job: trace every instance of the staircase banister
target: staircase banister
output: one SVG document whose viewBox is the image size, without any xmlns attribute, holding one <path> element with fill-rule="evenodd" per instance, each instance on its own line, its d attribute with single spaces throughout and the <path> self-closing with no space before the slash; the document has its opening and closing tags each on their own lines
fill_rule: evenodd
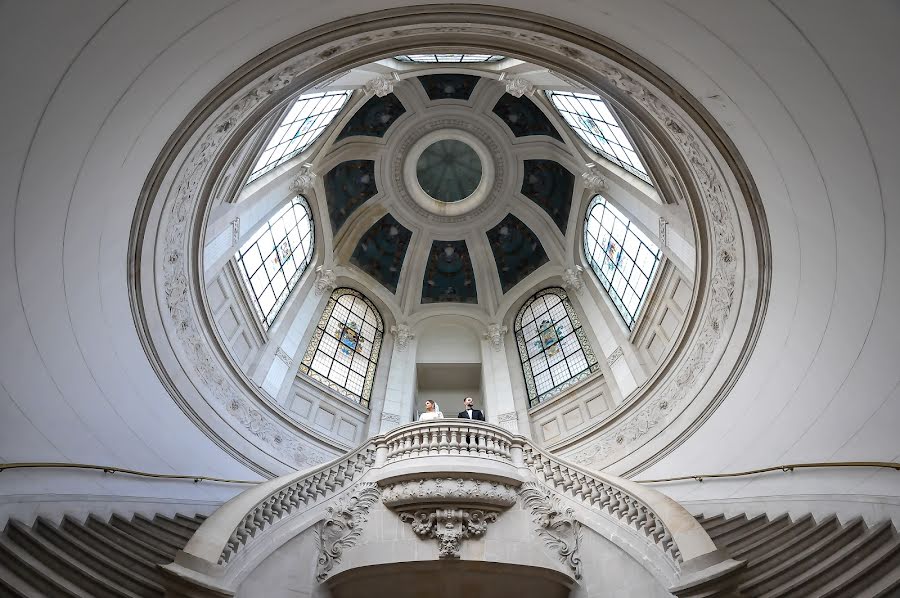
<svg viewBox="0 0 900 598">
<path fill-rule="evenodd" d="M 281 491 L 305 479 L 326 471 L 374 448 L 382 436 L 369 439 L 352 452 L 345 453 L 326 463 L 312 468 L 283 475 L 261 483 L 235 496 L 219 508 L 202 523 L 176 558 L 176 563 L 197 570 L 204 569 L 201 573 L 210 573 L 217 565 L 232 535 L 249 514 Z"/>
<path fill-rule="evenodd" d="M 516 440 L 522 443 L 530 450 L 540 454 L 550 460 L 582 474 L 604 482 L 630 495 L 643 504 L 655 514 L 670 533 L 675 544 L 678 548 L 684 563 L 700 557 L 706 557 L 718 551 L 716 545 L 699 522 L 681 504 L 664 494 L 635 482 L 604 472 L 588 470 L 549 453 L 536 446 L 531 440 L 523 436 L 516 436 Z M 723 560 L 727 559 L 727 555 L 720 555 Z"/>
</svg>

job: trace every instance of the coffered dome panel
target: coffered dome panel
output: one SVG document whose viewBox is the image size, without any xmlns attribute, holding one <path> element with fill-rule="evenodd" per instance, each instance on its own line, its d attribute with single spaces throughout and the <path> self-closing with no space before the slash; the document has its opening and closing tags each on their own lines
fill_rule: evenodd
<svg viewBox="0 0 900 598">
<path fill-rule="evenodd" d="M 395 121 L 407 111 L 402 103 L 392 92 L 383 97 L 373 96 L 363 106 L 357 110 L 338 135 L 337 140 L 354 136 L 383 137 L 387 131 Z"/>
</svg>

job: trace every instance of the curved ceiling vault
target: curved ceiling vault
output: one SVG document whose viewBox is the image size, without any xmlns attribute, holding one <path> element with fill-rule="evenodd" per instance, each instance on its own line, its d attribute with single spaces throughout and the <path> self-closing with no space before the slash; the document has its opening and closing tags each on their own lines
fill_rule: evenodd
<svg viewBox="0 0 900 598">
<path fill-rule="evenodd" d="M 896 460 L 900 455 L 895 426 L 900 419 L 900 377 L 895 362 L 900 350 L 900 243 L 900 179 L 898 175 L 900 125 L 892 99 L 900 92 L 900 71 L 885 66 L 885 57 L 900 55 L 897 4 L 778 0 L 769 3 L 639 2 L 552 3 L 529 0 L 495 4 L 541 13 L 592 29 L 638 54 L 681 85 L 711 113 L 745 161 L 766 210 L 773 260 L 770 301 L 750 359 L 715 413 L 676 450 L 643 474 L 651 477 L 743 469 L 783 462 L 818 460 Z M 7 461 L 67 461 L 112 464 L 152 471 L 247 477 L 255 475 L 203 434 L 175 403 L 149 362 L 131 315 L 125 259 L 137 200 L 153 164 L 172 134 L 203 97 L 244 63 L 298 33 L 351 14 L 400 6 L 383 0 L 302 4 L 270 0 L 188 3 L 5 3 L 0 21 L 4 84 L 15 91 L 4 98 L 0 198 L 0 344 L 0 459 Z M 895 499 L 900 493 L 894 472 L 799 475 L 665 488 L 679 499 L 714 499 L 762 496 L 862 494 Z M 72 478 L 72 493 L 148 496 L 161 492 L 186 499 L 217 500 L 230 491 L 210 486 L 165 489 L 140 482 Z M 390 289 L 402 228 L 387 222 L 372 226 L 372 243 L 357 244 L 353 260 L 370 268 Z M 452 278 L 438 263 L 459 257 L 452 284 L 456 296 L 468 296 L 463 243 L 442 239 L 434 241 L 425 274 L 438 281 Z M 337 230 L 355 206 L 376 193 L 374 170 L 367 181 L 334 177 L 335 189 L 347 184 L 351 198 L 328 215 Z M 42 494 L 53 486 L 45 477 L 5 474 L 4 494 Z M 456 102 L 471 81 L 425 83 L 424 90 Z M 394 109 L 369 114 L 358 130 L 379 131 L 395 114 Z M 521 106 L 497 114 L 501 119 L 541 117 Z M 555 222 L 554 207 L 541 205 Z M 448 296 L 447 285 L 434 296 Z"/>
</svg>

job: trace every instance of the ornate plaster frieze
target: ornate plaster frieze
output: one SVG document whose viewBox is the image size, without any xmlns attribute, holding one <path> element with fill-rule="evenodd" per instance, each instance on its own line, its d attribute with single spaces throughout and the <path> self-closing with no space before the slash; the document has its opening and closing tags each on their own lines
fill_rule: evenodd
<svg viewBox="0 0 900 598">
<path fill-rule="evenodd" d="M 400 513 L 400 520 L 411 525 L 413 530 L 421 539 L 434 538 L 439 542 L 439 559 L 459 559 L 462 540 L 479 537 L 486 533 L 488 524 L 497 520 L 498 514 L 494 512 L 487 512 L 477 509 L 435 509 L 433 510 L 419 510 L 412 513 Z"/>
<path fill-rule="evenodd" d="M 469 478 L 430 478 L 410 480 L 394 483 L 385 487 L 382 498 L 383 503 L 390 508 L 405 507 L 439 503 L 446 504 L 466 503 L 495 508 L 507 508 L 516 503 L 516 490 L 513 486 L 494 481 Z"/>
<path fill-rule="evenodd" d="M 503 413 L 498 416 L 498 422 L 501 426 L 505 423 L 512 422 L 518 422 L 518 412 L 506 412 L 508 413 Z"/>
<path fill-rule="evenodd" d="M 574 265 L 574 266 L 565 270 L 562 275 L 562 285 L 568 292 L 578 294 L 581 292 L 584 287 L 584 281 L 582 277 L 584 270 L 580 265 Z"/>
<path fill-rule="evenodd" d="M 556 553 L 560 561 L 570 569 L 575 579 L 581 579 L 581 558 L 579 552 L 581 537 L 581 524 L 574 518 L 574 509 L 563 506 L 559 498 L 546 489 L 533 482 L 528 482 L 522 485 L 519 494 L 526 508 L 531 510 L 534 523 L 538 525 L 534 530 L 544 541 L 547 547 Z"/>
<path fill-rule="evenodd" d="M 310 163 L 304 163 L 301 167 L 297 174 L 290 184 L 290 190 L 295 194 L 300 195 L 309 192 L 314 186 L 316 176 L 312 169 L 313 165 Z"/>
<path fill-rule="evenodd" d="M 529 80 L 522 78 L 511 78 L 504 80 L 506 93 L 518 98 L 524 95 L 533 95 L 535 88 L 534 84 Z"/>
<path fill-rule="evenodd" d="M 340 499 L 335 505 L 328 507 L 326 517 L 316 528 L 316 533 L 319 549 L 316 571 L 316 580 L 320 583 L 326 579 L 331 571 L 340 561 L 345 552 L 356 545 L 362 532 L 370 509 L 380 495 L 380 489 L 376 483 L 360 483 L 351 494 Z"/>
<path fill-rule="evenodd" d="M 393 423 L 397 425 L 401 424 L 401 419 L 399 415 L 391 413 L 384 412 L 381 416 L 381 420 L 384 421 Z"/>
<path fill-rule="evenodd" d="M 621 358 L 623 357 L 623 350 L 621 346 L 617 346 L 613 351 L 607 358 L 607 366 L 611 367 Z"/>
<path fill-rule="evenodd" d="M 365 83 L 365 89 L 368 93 L 372 93 L 378 97 L 384 97 L 393 92 L 395 83 L 400 80 L 399 73 L 394 72 L 389 75 L 373 78 Z"/>
<path fill-rule="evenodd" d="M 239 243 L 241 231 L 240 218 L 235 216 L 231 223 L 231 246 L 236 247 Z"/>
<path fill-rule="evenodd" d="M 332 293 L 337 286 L 337 274 L 331 269 L 327 269 L 322 266 L 318 266 L 315 270 L 316 278 L 314 284 L 315 294 L 319 296 Z"/>
<path fill-rule="evenodd" d="M 293 364 L 292 358 L 284 351 L 282 347 L 278 346 L 275 351 L 275 355 L 284 363 L 289 367 Z"/>
<path fill-rule="evenodd" d="M 408 324 L 401 323 L 390 327 L 391 334 L 394 335 L 396 344 L 399 351 L 405 351 L 409 343 L 415 336 Z"/>
<path fill-rule="evenodd" d="M 660 217 L 658 223 L 658 235 L 661 248 L 662 247 L 668 247 L 668 229 L 669 223 L 664 218 Z"/>
<path fill-rule="evenodd" d="M 584 184 L 586 190 L 593 193 L 601 193 L 607 190 L 608 186 L 607 179 L 600 174 L 592 163 L 587 163 L 585 172 L 582 173 L 582 177 Z"/>
<path fill-rule="evenodd" d="M 487 331 L 483 336 L 484 339 L 488 341 L 495 351 L 500 351 L 503 345 L 503 338 L 508 331 L 508 327 L 501 324 L 493 323 L 488 325 Z"/>
</svg>

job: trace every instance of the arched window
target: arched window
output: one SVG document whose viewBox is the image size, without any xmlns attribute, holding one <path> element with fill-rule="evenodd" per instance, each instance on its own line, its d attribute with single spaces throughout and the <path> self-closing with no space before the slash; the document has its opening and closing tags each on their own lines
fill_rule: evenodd
<svg viewBox="0 0 900 598">
<path fill-rule="evenodd" d="M 271 326 L 290 292 L 310 263 L 314 250 L 314 238 L 313 223 L 309 206 L 305 198 L 297 196 L 257 230 L 241 248 L 235 257 L 258 314 L 266 329 Z"/>
<path fill-rule="evenodd" d="M 548 288 L 537 293 L 526 302 L 516 316 L 514 330 L 527 388 L 530 406 L 534 406 L 558 394 L 599 369 L 596 357 L 584 333 L 580 322 L 565 292 L 559 288 Z"/>
<path fill-rule="evenodd" d="M 383 333 L 383 321 L 375 306 L 362 294 L 350 288 L 339 288 L 333 292 L 317 325 L 299 370 L 365 407 L 369 404 Z"/>
<path fill-rule="evenodd" d="M 447 53 L 445 54 L 420 54 L 400 55 L 394 56 L 395 60 L 402 62 L 413 63 L 483 63 L 498 62 L 506 58 L 501 55 L 479 54 L 461 54 Z"/>
<path fill-rule="evenodd" d="M 599 95 L 552 91 L 546 91 L 547 97 L 577 135 L 593 150 L 609 160 L 649 183 L 650 179 L 643 164 L 629 139 L 607 104 Z"/>
<path fill-rule="evenodd" d="M 584 247 L 586 259 L 623 318 L 629 330 L 633 327 L 650 285 L 656 273 L 660 257 L 660 249 L 621 213 L 598 194 L 590 203 L 586 213 L 584 237 Z"/>
<path fill-rule="evenodd" d="M 301 95 L 294 103 L 273 133 L 266 147 L 260 155 L 248 178 L 248 183 L 307 149 L 323 132 L 344 106 L 351 95 L 351 91 L 333 91 Z"/>
</svg>

